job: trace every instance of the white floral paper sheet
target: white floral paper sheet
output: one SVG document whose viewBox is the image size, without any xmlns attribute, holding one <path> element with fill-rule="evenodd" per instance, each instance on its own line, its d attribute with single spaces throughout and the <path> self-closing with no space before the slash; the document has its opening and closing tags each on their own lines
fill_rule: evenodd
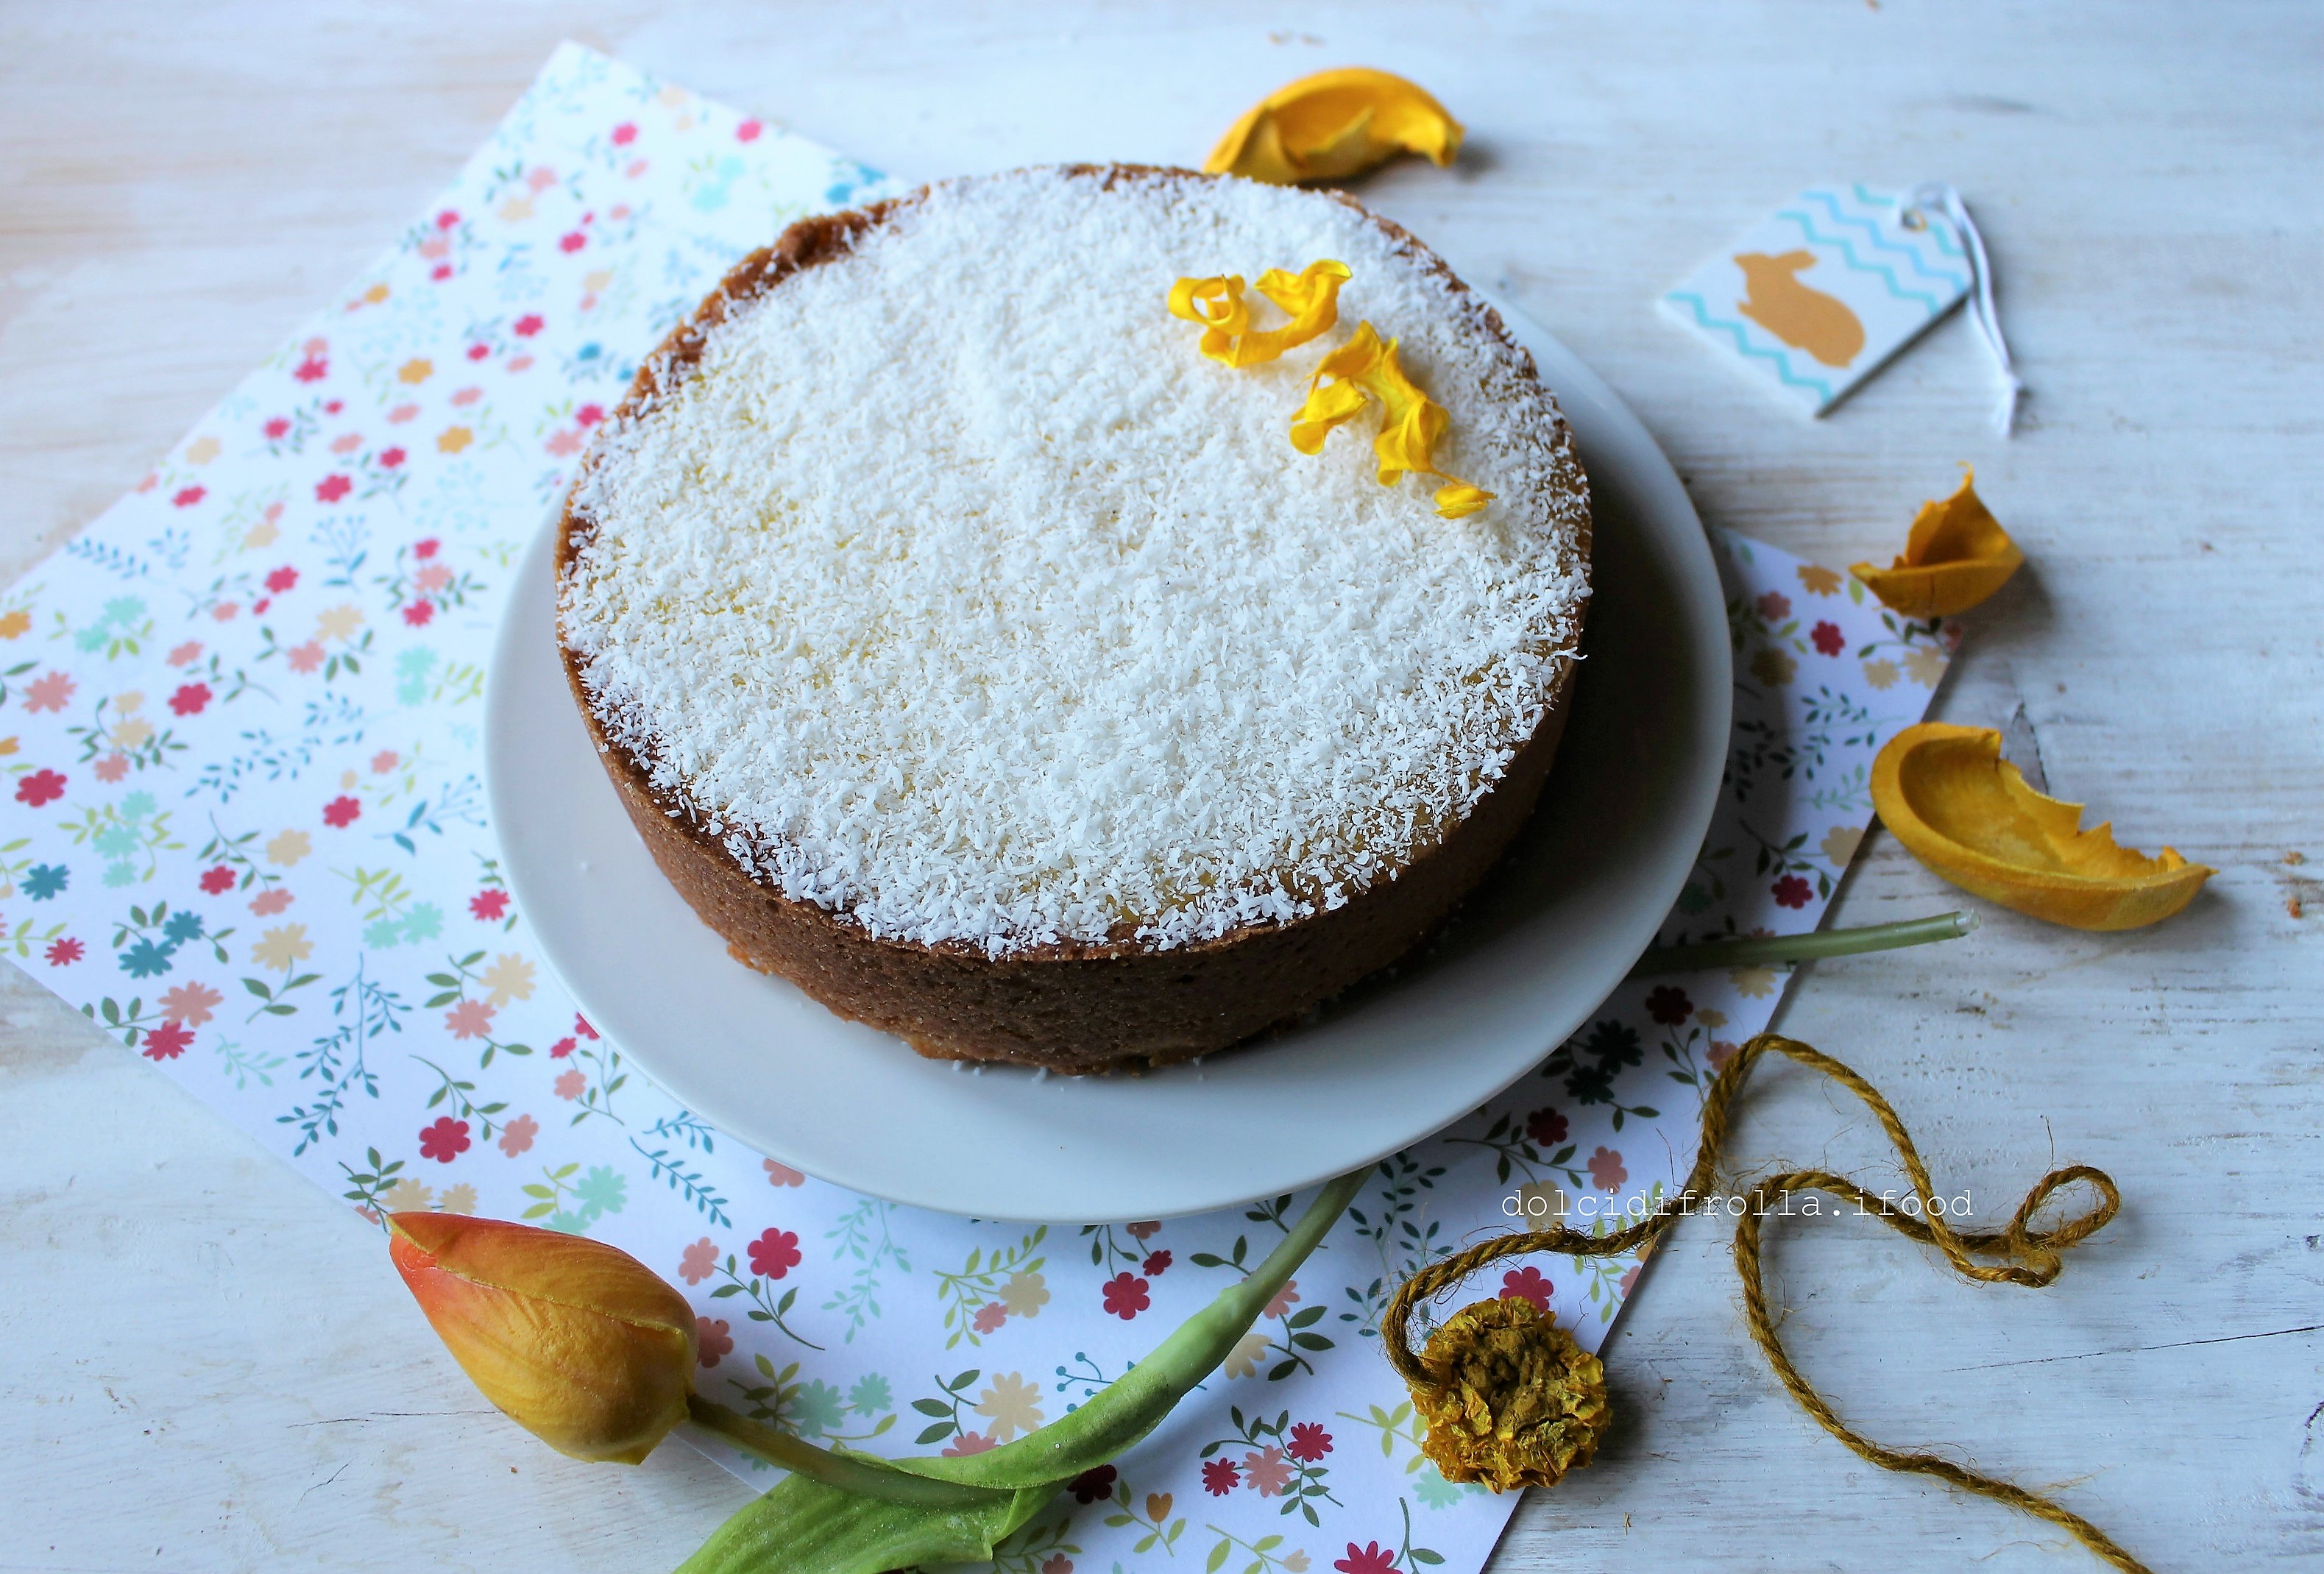
<svg viewBox="0 0 2324 1574">
<path fill-rule="evenodd" d="M 564 47 L 457 179 L 345 294 L 233 392 L 126 497 L 0 601 L 0 943 L 14 960 L 369 1220 L 384 1208 L 484 1211 L 612 1240 L 687 1289 L 701 1315 L 701 1385 L 710 1395 L 807 1436 L 887 1452 L 982 1450 L 1074 1409 L 1266 1252 L 1305 1199 L 1130 1226 L 997 1226 L 901 1208 L 816 1182 L 717 1133 L 627 1068 L 544 971 L 502 879 L 480 780 L 484 661 L 525 539 L 644 351 L 742 253 L 798 216 L 882 194 L 882 178 L 851 161 L 576 46 Z M 1783 980 L 1770 969 L 1628 984 L 1536 1073 L 1452 1130 L 1392 1159 L 1221 1374 L 1132 1455 L 1084 1478 L 1005 1550 L 1010 1570 L 1229 1569 L 1246 1574 L 1480 1569 L 1515 1501 L 1447 1482 L 1422 1459 L 1413 1411 L 1376 1343 L 1388 1292 L 1411 1268 L 1508 1223 L 1519 1186 L 1552 1187 L 1602 1213 L 1651 1201 L 1692 1159 L 1701 1091 L 1723 1056 L 1771 1017 Z M 1840 575 L 1734 537 L 1720 538 L 1738 666 L 1736 735 L 1719 821 L 1664 939 L 1814 926 L 1868 821 L 1867 770 L 1880 742 L 1919 716 L 1947 661 L 1939 631 L 1887 615 Z M 1636 1262 L 1524 1263 L 1473 1288 L 1540 1302 L 1598 1345 L 1637 1277 Z"/>
</svg>

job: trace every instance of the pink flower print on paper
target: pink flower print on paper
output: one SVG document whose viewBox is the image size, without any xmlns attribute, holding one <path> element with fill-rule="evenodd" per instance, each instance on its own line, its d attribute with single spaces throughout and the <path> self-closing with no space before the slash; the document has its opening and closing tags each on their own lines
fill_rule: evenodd
<svg viewBox="0 0 2324 1574">
<path fill-rule="evenodd" d="M 955 1458 L 968 1457 L 989 1451 L 997 1446 L 996 1440 L 990 1435 L 975 1432 L 964 1432 L 941 1450 L 942 1457 Z"/>
<path fill-rule="evenodd" d="M 212 697 L 212 692 L 205 684 L 195 682 L 181 686 L 172 694 L 168 703 L 172 713 L 181 716 L 198 714 L 207 705 Z"/>
<path fill-rule="evenodd" d="M 546 166 L 535 166 L 526 174 L 526 184 L 530 189 L 537 193 L 556 183 L 558 179 L 554 171 Z"/>
<path fill-rule="evenodd" d="M 264 437 L 271 441 L 279 440 L 289 434 L 292 423 L 286 418 L 278 416 L 270 419 L 264 422 L 262 429 Z"/>
<path fill-rule="evenodd" d="M 1273 1296 L 1263 1310 L 1262 1317 L 1272 1319 L 1279 1319 L 1286 1315 L 1291 1306 L 1300 1302 L 1296 1279 L 1291 1279 Z"/>
<path fill-rule="evenodd" d="M 293 376 L 299 382 L 308 383 L 318 382 L 327 375 L 328 368 L 327 359 L 320 354 L 310 354 L 294 368 Z"/>
<path fill-rule="evenodd" d="M 432 619 L 435 610 L 433 603 L 423 599 L 410 603 L 401 609 L 402 621 L 408 625 L 415 628 L 426 626 Z"/>
<path fill-rule="evenodd" d="M 1279 1496 L 1294 1477 L 1295 1472 L 1280 1448 L 1269 1447 L 1262 1452 L 1247 1452 L 1242 1461 L 1242 1468 L 1247 1485 L 1264 1497 Z"/>
<path fill-rule="evenodd" d="M 498 921 L 505 916 L 510 899 L 509 892 L 502 889 L 486 889 L 471 897 L 468 906 L 473 916 L 484 921 Z"/>
<path fill-rule="evenodd" d="M 217 865 L 205 871 L 198 882 L 204 894 L 219 895 L 231 888 L 235 883 L 236 877 L 232 868 L 225 865 Z"/>
<path fill-rule="evenodd" d="M 199 502 L 206 495 L 206 489 L 198 485 L 184 487 L 174 493 L 171 500 L 174 506 L 180 508 L 190 507 Z"/>
<path fill-rule="evenodd" d="M 424 561 L 435 557 L 440 548 L 440 542 L 435 538 L 426 538 L 413 544 L 412 552 L 415 558 Z M 472 394 L 476 391 L 471 390 L 466 391 Z"/>
<path fill-rule="evenodd" d="M 178 1058 L 193 1040 L 194 1035 L 175 1020 L 166 1020 L 145 1032 L 141 1053 L 148 1058 L 159 1061 Z"/>
<path fill-rule="evenodd" d="M 387 413 L 387 419 L 392 424 L 405 424 L 417 418 L 420 411 L 420 405 L 407 402 L 394 407 Z M 403 452 L 401 448 L 390 450 L 399 455 L 399 464 Z"/>
<path fill-rule="evenodd" d="M 600 1036 L 586 1021 L 585 1017 L 576 1013 L 574 1019 L 574 1030 L 576 1036 L 596 1041 Z"/>
<path fill-rule="evenodd" d="M 374 755 L 370 762 L 370 769 L 375 774 L 383 774 L 393 770 L 401 761 L 401 755 L 393 750 L 383 750 Z"/>
<path fill-rule="evenodd" d="M 347 475 L 334 473 L 315 484 L 314 492 L 317 499 L 324 503 L 335 503 L 346 497 L 352 489 L 352 481 Z"/>
<path fill-rule="evenodd" d="M 771 1187 L 795 1187 L 803 1185 L 806 1177 L 803 1173 L 772 1159 L 763 1159 L 762 1167 Z"/>
<path fill-rule="evenodd" d="M 441 589 L 451 583 L 454 575 L 448 566 L 440 562 L 429 562 L 420 567 L 414 575 L 414 583 L 420 590 L 431 593 Z"/>
<path fill-rule="evenodd" d="M 1642 1270 L 1643 1263 L 1633 1265 L 1621 1277 L 1618 1283 L 1619 1293 L 1626 1299 L 1632 1291 Z"/>
<path fill-rule="evenodd" d="M 326 653 L 319 641 L 310 640 L 300 645 L 288 649 L 285 653 L 286 661 L 292 671 L 302 674 L 311 673 L 321 666 Z"/>
<path fill-rule="evenodd" d="M 520 337 L 529 337 L 538 335 L 545 325 L 542 318 L 539 314 L 527 313 L 518 318 L 512 327 L 512 333 Z"/>
<path fill-rule="evenodd" d="M 77 681 L 68 673 L 52 671 L 25 686 L 24 708 L 29 712 L 60 712 L 70 700 L 77 688 Z"/>
<path fill-rule="evenodd" d="M 1039 1574 L 1073 1574 L 1074 1563 L 1064 1553 L 1055 1553 L 1040 1564 Z"/>
<path fill-rule="evenodd" d="M 1215 1496 L 1227 1496 L 1240 1484 L 1239 1469 L 1231 1460 L 1217 1459 L 1204 1463 L 1202 1469 L 1203 1482 L 1205 1491 Z"/>
<path fill-rule="evenodd" d="M 1628 1178 L 1618 1152 L 1599 1146 L 1586 1165 L 1595 1184 L 1609 1193 L 1617 1192 Z"/>
<path fill-rule="evenodd" d="M 716 1367 L 721 1358 L 733 1350 L 734 1345 L 726 1321 L 697 1317 L 698 1363 L 706 1368 Z"/>
<path fill-rule="evenodd" d="M 637 135 L 637 128 L 633 123 L 625 122 L 614 127 L 610 134 L 610 139 L 613 145 L 625 147 L 633 143 Z"/>
<path fill-rule="evenodd" d="M 216 1008 L 224 1002 L 222 993 L 197 981 L 189 981 L 164 993 L 160 1003 L 165 1017 L 180 1022 L 190 1027 L 198 1027 L 210 1020 Z"/>
<path fill-rule="evenodd" d="M 446 1115 L 420 1132 L 420 1148 L 422 1156 L 448 1164 L 471 1146 L 468 1123 Z"/>
<path fill-rule="evenodd" d="M 238 615 L 239 604 L 233 602 L 223 602 L 210 609 L 213 620 L 221 623 L 230 621 Z"/>
<path fill-rule="evenodd" d="M 460 216 L 457 210 L 448 208 L 438 212 L 435 221 L 438 230 L 449 230 L 458 224 Z"/>
<path fill-rule="evenodd" d="M 758 140 L 763 130 L 763 124 L 756 118 L 743 120 L 734 131 L 735 141 L 748 144 Z"/>
<path fill-rule="evenodd" d="M 583 427 L 593 427 L 603 420 L 604 412 L 601 405 L 593 402 L 582 404 L 576 411 L 574 418 L 576 424 Z"/>
<path fill-rule="evenodd" d="M 494 1014 L 493 1008 L 483 1000 L 467 999 L 459 1002 L 446 1012 L 444 1021 L 447 1028 L 456 1039 L 465 1041 L 485 1036 L 490 1030 Z"/>
<path fill-rule="evenodd" d="M 295 587 L 299 579 L 299 570 L 294 566 L 284 565 L 271 570 L 266 576 L 264 583 L 267 589 L 272 594 L 284 594 Z"/>
<path fill-rule="evenodd" d="M 1151 1305 L 1148 1281 L 1124 1271 L 1104 1284 L 1102 1291 L 1102 1309 L 1106 1312 L 1130 1321 Z"/>
<path fill-rule="evenodd" d="M 1569 1130 L 1568 1119 L 1554 1108 L 1545 1108 L 1535 1111 L 1527 1117 L 1526 1128 L 1527 1138 L 1538 1147 L 1553 1147 L 1565 1139 Z"/>
<path fill-rule="evenodd" d="M 1160 1230 L 1161 1225 L 1158 1220 L 1148 1220 L 1130 1223 L 1125 1227 L 1128 1233 L 1141 1243 L 1150 1238 Z"/>
<path fill-rule="evenodd" d="M 549 454 L 558 456 L 567 456 L 579 451 L 583 445 L 583 440 L 578 434 L 568 428 L 560 428 L 548 438 L 544 446 Z"/>
<path fill-rule="evenodd" d="M 1173 1263 L 1173 1254 L 1167 1249 L 1159 1249 L 1148 1255 L 1140 1266 L 1140 1272 L 1149 1277 L 1160 1277 Z"/>
<path fill-rule="evenodd" d="M 1796 909 L 1803 907 L 1813 894 L 1812 888 L 1803 878 L 1796 875 L 1784 875 L 1775 881 L 1771 888 L 1775 899 L 1784 907 Z"/>
<path fill-rule="evenodd" d="M 361 816 L 362 807 L 360 801 L 350 796 L 342 795 L 335 798 L 323 808 L 322 816 L 326 824 L 335 828 L 344 828 L 352 824 Z"/>
<path fill-rule="evenodd" d="M 718 1254 L 715 1240 L 706 1236 L 684 1248 L 680 1258 L 679 1275 L 688 1285 L 699 1284 L 715 1271 Z"/>
<path fill-rule="evenodd" d="M 747 1254 L 753 1273 L 770 1279 L 780 1279 L 802 1261 L 796 1233 L 770 1227 L 748 1246 Z"/>
<path fill-rule="evenodd" d="M 521 373 L 530 368 L 534 364 L 534 358 L 529 354 L 520 354 L 511 358 L 506 364 L 506 369 L 512 373 Z"/>
<path fill-rule="evenodd" d="M 491 353 L 489 345 L 482 343 L 471 344 L 466 353 L 467 357 L 473 362 L 481 362 L 489 356 Z M 456 394 L 455 402 L 460 402 Z"/>
<path fill-rule="evenodd" d="M 1715 1069 L 1722 1066 L 1740 1047 L 1735 1041 L 1713 1040 L 1709 1047 L 1706 1057 L 1710 1065 Z"/>
<path fill-rule="evenodd" d="M 1549 1310 L 1554 1284 L 1534 1266 L 1527 1266 L 1506 1273 L 1499 1298 L 1523 1300 L 1530 1302 L 1538 1310 L 1547 1313 Z"/>
<path fill-rule="evenodd" d="M 390 446 L 381 451 L 376 456 L 376 462 L 383 469 L 392 469 L 401 465 L 408 456 L 406 451 L 400 446 Z"/>
<path fill-rule="evenodd" d="M 20 779 L 14 795 L 17 800 L 32 807 L 38 808 L 62 796 L 68 778 L 57 770 L 43 768 Z"/>
<path fill-rule="evenodd" d="M 190 640 L 174 647 L 169 653 L 166 659 L 170 667 L 182 668 L 198 658 L 203 649 L 201 642 L 198 640 Z"/>
<path fill-rule="evenodd" d="M 1005 1324 L 1008 1315 L 1006 1307 L 997 1301 L 987 1302 L 978 1308 L 973 1318 L 973 1330 L 980 1334 L 991 1334 Z"/>
<path fill-rule="evenodd" d="M 454 277 L 454 269 L 449 262 L 439 262 L 431 271 L 429 276 L 432 281 L 441 282 Z"/>
<path fill-rule="evenodd" d="M 342 455 L 354 452 L 362 446 L 362 439 L 359 434 L 350 432 L 343 434 L 334 439 L 330 445 L 331 451 L 335 454 Z"/>
<path fill-rule="evenodd" d="M 577 1098 L 586 1087 L 586 1077 L 577 1067 L 560 1073 L 553 1084 L 553 1091 L 558 1097 L 569 1101 Z"/>
<path fill-rule="evenodd" d="M 505 1155 L 513 1158 L 521 1155 L 531 1148 L 539 1130 L 539 1122 L 529 1114 L 521 1114 L 504 1127 L 497 1144 Z"/>
<path fill-rule="evenodd" d="M 1674 986 L 1664 985 L 1655 988 L 1646 998 L 1646 1006 L 1651 1018 L 1659 1025 L 1672 1026 L 1683 1025 L 1692 1011 L 1692 1004 L 1683 990 Z"/>
<path fill-rule="evenodd" d="M 1316 1463 L 1333 1450 L 1333 1437 L 1320 1423 L 1300 1422 L 1293 1425 L 1288 1450 L 1290 1458 L 1306 1463 Z"/>
<path fill-rule="evenodd" d="M 556 1041 L 549 1046 L 549 1054 L 551 1059 L 563 1059 L 570 1055 L 576 1046 L 575 1038 L 567 1036 Z"/>
<path fill-rule="evenodd" d="M 109 784 L 118 782 L 125 777 L 129 767 L 129 759 L 125 754 L 116 750 L 97 759 L 91 768 L 99 780 Z"/>
<path fill-rule="evenodd" d="M 1755 604 L 1761 617 L 1769 623 L 1779 621 L 1789 616 L 1792 607 L 1789 599 L 1779 592 L 1770 590 L 1760 596 Z"/>
<path fill-rule="evenodd" d="M 1360 1550 L 1351 1542 L 1347 1544 L 1346 1556 L 1334 1561 L 1334 1568 L 1342 1574 L 1397 1574 L 1394 1554 L 1381 1548 L 1376 1542 L 1368 1543 Z"/>
<path fill-rule="evenodd" d="M 587 243 L 587 235 L 577 230 L 567 233 L 560 237 L 558 244 L 560 251 L 569 254 L 582 250 Z"/>
<path fill-rule="evenodd" d="M 1838 657 L 1847 649 L 1845 636 L 1837 625 L 1828 621 L 1820 621 L 1813 626 L 1811 635 L 1812 641 L 1818 651 L 1828 657 Z"/>
<path fill-rule="evenodd" d="M 293 899 L 292 893 L 285 888 L 278 888 L 259 893 L 249 904 L 250 910 L 256 916 L 266 916 L 279 913 L 290 905 Z"/>
<path fill-rule="evenodd" d="M 53 942 L 44 952 L 45 960 L 52 966 L 65 966 L 80 960 L 85 954 L 85 945 L 78 939 L 68 936 Z"/>
</svg>

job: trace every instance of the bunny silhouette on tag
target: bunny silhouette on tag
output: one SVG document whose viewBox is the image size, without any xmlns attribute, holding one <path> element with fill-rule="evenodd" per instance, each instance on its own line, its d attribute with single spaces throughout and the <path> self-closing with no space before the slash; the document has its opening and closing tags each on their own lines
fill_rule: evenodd
<svg viewBox="0 0 2324 1574">
<path fill-rule="evenodd" d="M 1973 266 L 1951 220 L 1909 205 L 1905 194 L 1856 186 L 1810 188 L 1661 298 L 1661 310 L 1754 377 L 1812 415 L 1822 414 L 1964 298 L 1974 283 Z"/>
</svg>

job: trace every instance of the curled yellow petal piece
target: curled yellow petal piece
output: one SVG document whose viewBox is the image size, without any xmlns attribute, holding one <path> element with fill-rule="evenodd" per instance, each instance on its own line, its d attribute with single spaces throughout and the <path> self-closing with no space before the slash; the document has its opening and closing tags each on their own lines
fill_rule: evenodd
<svg viewBox="0 0 2324 1574">
<path fill-rule="evenodd" d="M 1280 269 L 1268 270 L 1257 281 L 1256 290 L 1287 314 L 1291 320 L 1277 329 L 1255 330 L 1242 278 L 1237 275 L 1177 279 L 1169 293 L 1167 306 L 1173 316 L 1204 327 L 1198 348 L 1205 356 L 1237 368 L 1275 360 L 1287 350 L 1313 340 L 1336 325 L 1338 290 L 1352 275 L 1343 262 L 1323 258 L 1295 275 Z"/>
<path fill-rule="evenodd" d="M 1433 97 L 1407 79 L 1377 69 L 1351 68 L 1323 71 L 1295 81 L 1268 97 L 1237 121 L 1207 157 L 1203 169 L 1277 184 L 1347 179 L 1405 152 L 1425 156 L 1440 166 L 1449 165 L 1459 151 L 1464 130 Z"/>
<path fill-rule="evenodd" d="M 1434 503 L 1441 517 L 1460 518 L 1481 510 L 1496 495 L 1435 469 L 1433 450 L 1450 428 L 1449 414 L 1417 388 L 1401 370 L 1396 340 L 1382 341 L 1369 321 L 1361 321 L 1349 341 L 1324 357 L 1311 375 L 1311 395 L 1291 423 L 1290 437 L 1295 448 L 1306 455 L 1317 454 L 1330 431 L 1362 410 L 1368 396 L 1381 402 L 1383 424 L 1373 443 L 1379 484 L 1391 485 L 1405 473 L 1434 474 L 1449 483 L 1435 493 Z"/>
<path fill-rule="evenodd" d="M 1964 480 L 1952 497 L 1923 503 L 1912 527 L 1905 551 L 1887 570 L 1861 562 L 1850 569 L 1886 606 L 1913 618 L 1947 617 L 1970 609 L 1998 591 L 2024 562 L 2024 555 L 1974 492 L 1973 471 L 1965 469 Z"/>
<path fill-rule="evenodd" d="M 1965 889 L 2028 916 L 2083 930 L 2115 931 L 2151 925 L 2181 910 L 2214 871 L 2166 847 L 2153 859 L 2116 844 L 2107 824 L 2081 830 L 2082 805 L 2050 798 L 2026 786 L 2017 767 L 2000 758 L 2001 735 L 1996 731 L 1932 723 L 1909 727 L 1890 741 L 1875 759 L 1870 791 L 1880 818 L 1914 856 L 1939 875 Z"/>
</svg>

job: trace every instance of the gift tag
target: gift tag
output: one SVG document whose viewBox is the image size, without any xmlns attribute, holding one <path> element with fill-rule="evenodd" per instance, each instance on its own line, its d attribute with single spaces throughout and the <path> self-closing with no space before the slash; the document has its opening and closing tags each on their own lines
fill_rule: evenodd
<svg viewBox="0 0 2324 1574">
<path fill-rule="evenodd" d="M 1977 320 L 2006 382 L 2000 425 L 2006 432 L 2018 390 L 1992 308 L 1989 272 L 1975 226 L 1952 187 L 1932 183 L 1905 193 L 1856 185 L 1809 188 L 1661 298 L 1662 311 L 1812 416 L 1823 413 L 1973 290 L 1978 293 Z"/>
</svg>

